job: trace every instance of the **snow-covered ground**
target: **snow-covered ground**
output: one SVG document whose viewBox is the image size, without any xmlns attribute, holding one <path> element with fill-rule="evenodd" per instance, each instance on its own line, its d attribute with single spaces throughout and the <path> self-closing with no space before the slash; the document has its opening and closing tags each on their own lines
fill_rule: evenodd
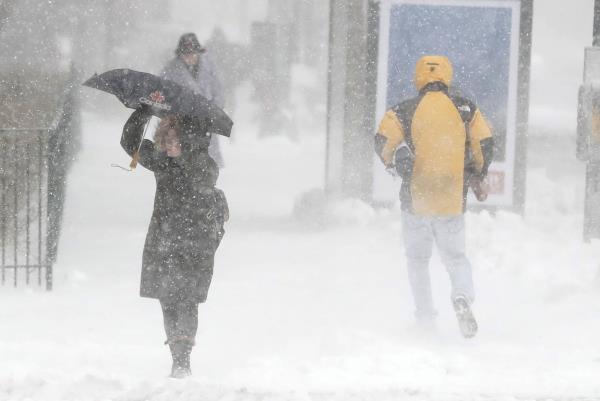
<svg viewBox="0 0 600 401">
<path fill-rule="evenodd" d="M 154 186 L 153 176 L 143 169 L 130 173 L 109 166 L 129 162 L 117 143 L 128 112 L 107 116 L 87 111 L 84 116 L 83 148 L 71 173 L 54 291 L 0 288 L 0 400 L 75 400 L 163 401 L 184 400 L 412 400 L 416 401 L 523 400 L 600 400 L 600 285 L 597 276 L 600 265 L 600 243 L 581 243 L 582 168 L 566 150 L 554 161 L 540 143 L 530 153 L 526 218 L 508 213 L 468 213 L 468 248 L 475 270 L 478 297 L 475 309 L 482 330 L 474 340 L 461 339 L 449 301 L 449 283 L 437 256 L 431 265 L 440 316 L 436 333 L 423 333 L 413 326 L 411 298 L 405 272 L 398 211 L 375 210 L 355 200 L 332 205 L 332 220 L 324 227 L 309 226 L 290 217 L 295 199 L 305 191 L 323 186 L 324 137 L 314 133 L 301 134 L 296 142 L 285 138 L 257 138 L 250 111 L 238 118 L 234 140 L 223 147 L 227 164 L 218 183 L 229 196 L 232 215 L 217 261 L 208 302 L 201 306 L 199 335 L 193 357 L 193 378 L 179 381 L 166 378 L 170 365 L 158 302 L 137 297 L 143 243 L 151 211 Z"/>
</svg>

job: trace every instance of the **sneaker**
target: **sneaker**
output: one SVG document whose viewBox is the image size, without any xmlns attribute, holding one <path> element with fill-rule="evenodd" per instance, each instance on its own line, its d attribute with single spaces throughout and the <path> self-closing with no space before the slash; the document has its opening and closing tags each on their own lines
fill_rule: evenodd
<svg viewBox="0 0 600 401">
<path fill-rule="evenodd" d="M 467 299 L 465 296 L 460 295 L 453 298 L 453 305 L 457 318 L 460 330 L 463 337 L 468 338 L 473 338 L 476 334 L 478 330 L 478 326 Z"/>
</svg>

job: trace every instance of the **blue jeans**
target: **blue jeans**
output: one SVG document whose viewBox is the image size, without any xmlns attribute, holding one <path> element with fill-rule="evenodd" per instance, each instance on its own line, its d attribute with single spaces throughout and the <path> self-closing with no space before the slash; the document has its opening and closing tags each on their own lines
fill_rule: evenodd
<svg viewBox="0 0 600 401">
<path fill-rule="evenodd" d="M 463 215 L 446 217 L 435 217 L 419 216 L 406 212 L 402 212 L 402 228 L 409 279 L 416 309 L 415 314 L 417 318 L 433 318 L 436 314 L 433 302 L 429 269 L 429 261 L 432 255 L 434 240 L 438 249 L 441 259 L 447 270 L 450 278 L 452 289 L 452 299 L 460 295 L 465 296 L 470 304 L 474 299 L 474 292 L 471 266 L 465 254 L 465 224 Z"/>
</svg>

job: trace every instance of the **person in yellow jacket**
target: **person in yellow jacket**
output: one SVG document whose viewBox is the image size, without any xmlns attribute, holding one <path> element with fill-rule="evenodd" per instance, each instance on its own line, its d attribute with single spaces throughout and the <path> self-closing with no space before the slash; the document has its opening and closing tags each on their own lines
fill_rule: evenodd
<svg viewBox="0 0 600 401">
<path fill-rule="evenodd" d="M 415 78 L 418 96 L 402 102 L 388 110 L 383 117 L 375 137 L 376 152 L 388 170 L 402 177 L 400 196 L 402 211 L 402 226 L 409 279 L 416 307 L 415 315 L 418 321 L 428 325 L 434 322 L 436 314 L 433 301 L 428 267 L 434 241 L 450 277 L 452 288 L 452 302 L 457 315 L 462 334 L 466 337 L 473 337 L 477 331 L 477 324 L 470 307 L 474 299 L 474 292 L 471 267 L 465 253 L 465 238 L 464 215 L 468 186 L 473 187 L 478 199 L 486 198 L 479 184 L 483 181 L 493 157 L 493 140 L 491 131 L 481 112 L 473 102 L 450 91 L 453 71 L 450 61 L 444 56 L 424 56 L 416 63 Z"/>
</svg>

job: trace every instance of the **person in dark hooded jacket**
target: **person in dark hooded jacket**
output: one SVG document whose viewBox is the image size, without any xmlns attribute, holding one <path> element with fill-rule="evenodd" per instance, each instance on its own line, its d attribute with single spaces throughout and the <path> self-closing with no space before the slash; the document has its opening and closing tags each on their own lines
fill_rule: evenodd
<svg viewBox="0 0 600 401">
<path fill-rule="evenodd" d="M 224 233 L 223 224 L 228 218 L 227 203 L 223 192 L 215 187 L 219 171 L 215 162 L 208 154 L 210 139 L 206 134 L 207 127 L 194 119 L 174 115 L 162 119 L 155 133 L 154 142 L 142 138 L 144 128 L 151 116 L 143 108 L 133 112 L 124 127 L 120 144 L 130 156 L 137 155 L 140 164 L 154 173 L 156 181 L 154 208 L 144 247 L 140 291 L 140 296 L 159 299 L 162 308 L 165 330 L 173 361 L 171 376 L 178 378 L 190 375 L 190 354 L 195 341 L 198 322 L 198 304 L 206 301 L 213 273 L 214 255 Z"/>
</svg>

